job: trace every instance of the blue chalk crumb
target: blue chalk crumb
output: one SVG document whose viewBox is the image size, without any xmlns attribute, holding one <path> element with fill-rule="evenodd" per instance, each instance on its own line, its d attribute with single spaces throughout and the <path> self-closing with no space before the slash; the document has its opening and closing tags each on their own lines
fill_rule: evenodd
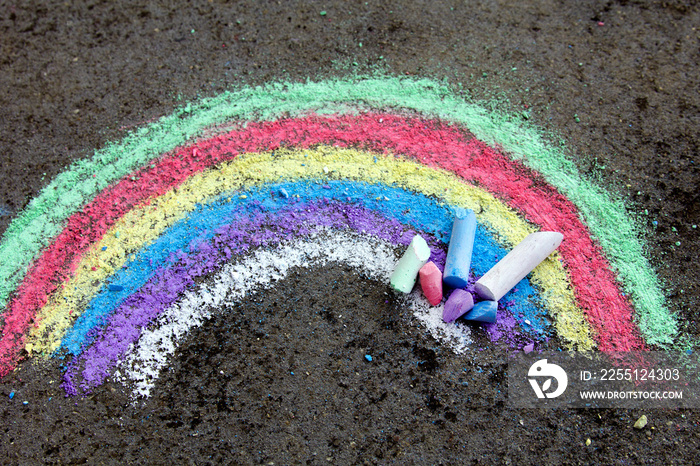
<svg viewBox="0 0 700 466">
<path fill-rule="evenodd" d="M 13 399 L 15 394 L 15 393 L 13 390 L 11 393 L 10 391 L 9 398 L 9 399 Z"/>
<path fill-rule="evenodd" d="M 371 355 L 367 354 L 366 356 L 365 354 L 365 358 L 368 362 L 372 362 L 373 359 Z"/>
</svg>

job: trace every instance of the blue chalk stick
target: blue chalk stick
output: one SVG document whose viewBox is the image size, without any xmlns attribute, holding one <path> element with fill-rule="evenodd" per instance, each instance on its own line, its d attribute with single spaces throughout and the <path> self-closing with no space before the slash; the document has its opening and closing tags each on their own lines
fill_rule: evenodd
<svg viewBox="0 0 700 466">
<path fill-rule="evenodd" d="M 454 221 L 443 276 L 443 282 L 447 285 L 453 288 L 465 288 L 467 285 L 471 264 L 472 254 L 476 231 L 476 217 L 473 210 L 457 209 L 456 213 L 456 217 Z"/>
<path fill-rule="evenodd" d="M 111 285 L 111 283 L 108 287 L 109 291 L 113 291 L 117 292 L 119 291 L 123 291 L 124 287 L 119 285 Z"/>
<path fill-rule="evenodd" d="M 467 313 L 464 317 L 465 320 L 475 321 L 489 323 L 494 323 L 496 320 L 496 315 L 498 304 L 496 301 L 487 300 L 475 304 L 471 311 Z"/>
</svg>

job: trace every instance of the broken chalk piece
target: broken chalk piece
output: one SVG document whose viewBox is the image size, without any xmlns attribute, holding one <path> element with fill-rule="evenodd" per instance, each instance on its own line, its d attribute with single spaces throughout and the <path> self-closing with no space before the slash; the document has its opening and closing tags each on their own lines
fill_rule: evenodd
<svg viewBox="0 0 700 466">
<path fill-rule="evenodd" d="M 475 321 L 487 323 L 494 323 L 496 320 L 496 316 L 498 304 L 496 301 L 487 300 L 476 303 L 472 309 L 464 317 L 465 320 Z"/>
<path fill-rule="evenodd" d="M 475 292 L 484 299 L 497 301 L 509 291 L 560 245 L 563 238 L 563 234 L 556 232 L 537 232 L 529 235 L 475 283 Z"/>
<path fill-rule="evenodd" d="M 476 229 L 476 217 L 474 211 L 459 208 L 456 212 L 456 217 L 454 221 L 446 259 L 443 280 L 447 285 L 453 288 L 463 288 L 467 286 L 469 275 Z"/>
<path fill-rule="evenodd" d="M 113 292 L 123 291 L 123 286 L 118 285 L 114 285 L 110 284 L 108 287 L 109 291 L 115 291 Z"/>
<path fill-rule="evenodd" d="M 286 199 L 289 198 L 289 194 L 287 192 L 284 188 L 280 188 L 279 192 L 282 197 Z"/>
<path fill-rule="evenodd" d="M 441 302 L 443 297 L 442 286 L 442 273 L 432 261 L 430 261 L 423 265 L 419 271 L 420 283 L 423 293 L 432 306 L 436 306 Z"/>
<path fill-rule="evenodd" d="M 419 235 L 415 235 L 406 251 L 397 263 L 390 279 L 391 286 L 396 290 L 403 293 L 409 293 L 415 284 L 420 268 L 429 260 L 431 251 L 425 240 Z"/>
<path fill-rule="evenodd" d="M 445 304 L 443 312 L 443 320 L 448 323 L 454 322 L 458 318 L 465 314 L 473 308 L 474 304 L 472 294 L 462 289 L 456 289 L 451 294 Z"/>
</svg>

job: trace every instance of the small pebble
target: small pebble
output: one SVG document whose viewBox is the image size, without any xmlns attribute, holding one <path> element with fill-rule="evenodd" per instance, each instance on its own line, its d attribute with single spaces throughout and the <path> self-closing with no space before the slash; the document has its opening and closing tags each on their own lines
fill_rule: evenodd
<svg viewBox="0 0 700 466">
<path fill-rule="evenodd" d="M 648 421 L 646 415 L 643 415 L 635 422 L 634 427 L 636 429 L 642 430 L 647 424 Z"/>
</svg>

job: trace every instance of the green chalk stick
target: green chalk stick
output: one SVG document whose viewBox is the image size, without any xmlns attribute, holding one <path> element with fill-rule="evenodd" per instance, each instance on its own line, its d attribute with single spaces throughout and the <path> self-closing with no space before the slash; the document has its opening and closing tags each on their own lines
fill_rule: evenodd
<svg viewBox="0 0 700 466">
<path fill-rule="evenodd" d="M 409 293 L 414 286 L 420 269 L 429 260 L 431 252 L 429 247 L 426 242 L 419 234 L 413 237 L 409 246 L 399 261 L 398 261 L 390 279 L 391 286 L 397 291 L 404 293 Z"/>
</svg>

